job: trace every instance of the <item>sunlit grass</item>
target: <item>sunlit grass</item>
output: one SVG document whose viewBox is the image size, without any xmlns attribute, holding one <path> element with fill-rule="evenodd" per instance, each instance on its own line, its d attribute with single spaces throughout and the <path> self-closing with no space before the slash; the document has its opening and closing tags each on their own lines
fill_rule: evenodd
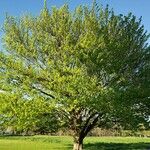
<svg viewBox="0 0 150 150">
<path fill-rule="evenodd" d="M 72 150 L 72 143 L 73 141 L 71 137 L 67 137 L 51 136 L 23 136 L 25 137 L 19 136 L 7 136 L 3 137 L 0 137 L 0 150 Z M 87 137 L 85 140 L 84 145 L 84 149 L 87 150 L 137 150 L 145 150 L 150 149 L 150 138 L 127 137 Z"/>
</svg>

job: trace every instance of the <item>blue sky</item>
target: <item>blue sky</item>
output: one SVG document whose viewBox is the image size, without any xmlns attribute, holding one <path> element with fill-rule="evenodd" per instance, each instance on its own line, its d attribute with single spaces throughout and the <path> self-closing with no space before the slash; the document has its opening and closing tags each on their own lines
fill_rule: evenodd
<svg viewBox="0 0 150 150">
<path fill-rule="evenodd" d="M 114 9 L 114 11 L 118 14 L 123 13 L 121 14 L 126 14 L 129 12 L 131 12 L 138 17 L 142 16 L 142 24 L 144 24 L 146 31 L 147 29 L 150 34 L 150 0 L 97 0 L 97 3 L 99 3 L 105 6 L 107 4 L 109 4 L 110 7 Z M 20 16 L 26 13 L 30 13 L 34 15 L 38 15 L 43 6 L 43 1 L 45 0 L 0 0 L 0 24 L 2 27 L 2 23 L 3 24 L 6 12 L 11 15 L 16 16 Z M 58 7 L 59 7 L 65 3 L 68 3 L 69 5 L 71 10 L 72 10 L 77 6 L 81 4 L 88 5 L 90 6 L 93 0 L 47 0 L 47 4 L 49 8 L 54 5 Z M 0 33 L 0 37 L 2 34 L 3 33 Z M 1 46 L 1 41 L 0 43 L 0 48 Z M 150 39 L 149 42 L 150 44 Z"/>
</svg>

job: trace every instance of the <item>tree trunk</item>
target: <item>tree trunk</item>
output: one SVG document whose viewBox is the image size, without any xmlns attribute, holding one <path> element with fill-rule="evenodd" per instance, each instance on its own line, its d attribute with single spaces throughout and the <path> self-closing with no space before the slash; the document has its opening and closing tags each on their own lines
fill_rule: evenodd
<svg viewBox="0 0 150 150">
<path fill-rule="evenodd" d="M 83 148 L 83 139 L 82 139 L 75 137 L 74 138 L 74 143 L 73 150 L 82 150 Z"/>
<path fill-rule="evenodd" d="M 81 143 L 74 143 L 73 150 L 82 150 L 83 146 L 83 144 Z"/>
<path fill-rule="evenodd" d="M 94 128 L 98 120 L 99 116 L 100 115 L 96 112 L 92 112 L 94 113 L 87 115 L 87 119 L 85 120 L 83 120 L 83 116 L 86 116 L 86 112 L 85 111 L 82 115 L 81 112 L 73 114 L 72 119 L 70 122 L 71 122 L 71 126 L 70 124 L 72 130 L 74 131 L 73 137 L 74 139 L 74 143 L 73 150 L 82 150 L 83 148 L 83 140 L 87 135 L 89 132 L 90 131 Z M 89 111 L 88 112 L 89 114 Z"/>
</svg>

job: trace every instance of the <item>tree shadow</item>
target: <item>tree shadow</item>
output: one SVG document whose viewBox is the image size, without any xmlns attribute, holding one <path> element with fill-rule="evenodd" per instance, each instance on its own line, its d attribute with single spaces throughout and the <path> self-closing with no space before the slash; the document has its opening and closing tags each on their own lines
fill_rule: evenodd
<svg viewBox="0 0 150 150">
<path fill-rule="evenodd" d="M 84 149 L 87 150 L 150 150 L 150 143 L 96 143 L 92 144 L 84 144 Z"/>
</svg>

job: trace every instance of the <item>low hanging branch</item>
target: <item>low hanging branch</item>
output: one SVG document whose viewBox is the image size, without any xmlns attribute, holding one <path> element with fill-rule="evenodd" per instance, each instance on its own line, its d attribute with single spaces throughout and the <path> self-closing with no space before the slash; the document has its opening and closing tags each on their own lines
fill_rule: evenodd
<svg viewBox="0 0 150 150">
<path fill-rule="evenodd" d="M 46 92 L 41 89 L 37 88 L 34 86 L 31 87 L 34 89 L 35 89 L 41 93 L 54 99 L 56 99 L 54 98 L 56 97 L 51 94 Z"/>
</svg>

